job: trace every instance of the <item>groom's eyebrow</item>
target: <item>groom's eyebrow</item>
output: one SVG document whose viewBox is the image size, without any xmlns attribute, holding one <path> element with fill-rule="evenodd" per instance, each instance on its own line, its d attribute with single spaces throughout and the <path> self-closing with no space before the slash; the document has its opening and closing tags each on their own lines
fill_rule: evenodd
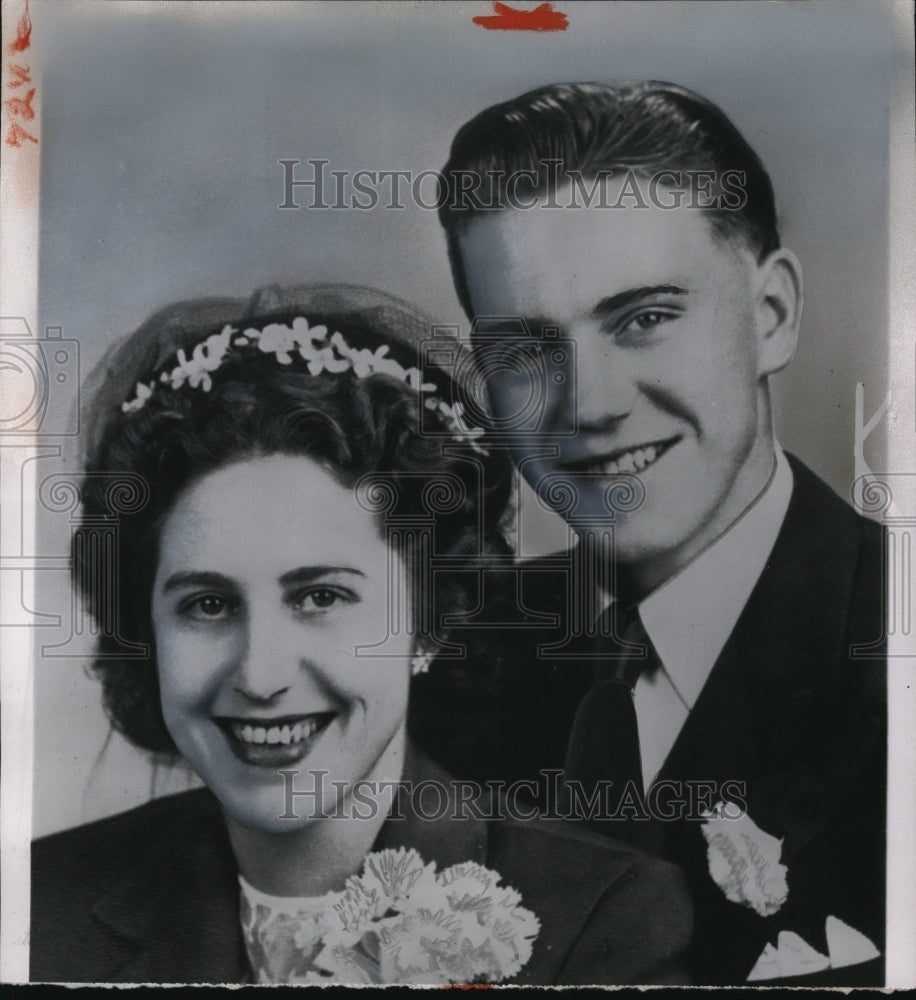
<svg viewBox="0 0 916 1000">
<path fill-rule="evenodd" d="M 685 295 L 689 294 L 687 289 L 672 285 L 655 285 L 653 286 L 643 286 L 625 290 L 600 300 L 591 312 L 594 317 L 600 319 L 630 304 L 659 295 Z"/>
</svg>

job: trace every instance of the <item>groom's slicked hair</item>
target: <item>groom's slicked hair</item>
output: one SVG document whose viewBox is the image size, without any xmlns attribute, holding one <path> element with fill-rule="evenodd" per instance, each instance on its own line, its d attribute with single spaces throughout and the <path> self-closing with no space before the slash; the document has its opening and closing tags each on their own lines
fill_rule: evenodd
<svg viewBox="0 0 916 1000">
<path fill-rule="evenodd" d="M 442 172 L 445 184 L 439 203 L 439 218 L 446 231 L 455 284 L 463 305 L 468 309 L 467 290 L 456 239 L 464 227 L 482 212 L 497 211 L 509 204 L 509 186 L 520 173 L 537 174 L 529 193 L 541 196 L 551 194 L 575 175 L 585 180 L 613 172 L 630 171 L 644 178 L 665 171 L 737 172 L 744 195 L 742 206 L 705 208 L 715 234 L 726 239 L 738 238 L 761 259 L 780 246 L 772 185 L 761 160 L 721 109 L 692 91 L 669 82 L 554 83 L 485 109 L 459 129 Z M 483 209 L 461 195 L 467 176 L 480 178 L 487 195 Z"/>
</svg>

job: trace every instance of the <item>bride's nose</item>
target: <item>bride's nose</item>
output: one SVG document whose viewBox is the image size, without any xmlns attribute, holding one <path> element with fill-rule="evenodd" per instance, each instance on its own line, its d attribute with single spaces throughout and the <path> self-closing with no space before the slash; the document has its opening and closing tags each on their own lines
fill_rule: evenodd
<svg viewBox="0 0 916 1000">
<path fill-rule="evenodd" d="M 232 683 L 234 690 L 253 703 L 268 705 L 276 703 L 293 684 L 303 669 L 302 635 L 282 609 L 260 609 L 249 609 L 234 668 Z"/>
</svg>

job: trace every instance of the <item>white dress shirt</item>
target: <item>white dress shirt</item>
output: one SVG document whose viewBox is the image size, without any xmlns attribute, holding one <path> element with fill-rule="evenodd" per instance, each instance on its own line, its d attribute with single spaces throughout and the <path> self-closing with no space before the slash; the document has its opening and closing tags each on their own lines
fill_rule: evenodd
<svg viewBox="0 0 916 1000">
<path fill-rule="evenodd" d="M 786 514 L 793 485 L 792 473 L 782 450 L 777 446 L 774 472 L 763 491 L 745 512 L 691 563 L 638 604 L 641 619 L 661 662 L 661 668 L 640 677 L 634 693 L 645 787 L 651 786 L 682 728 L 766 564 Z"/>
</svg>

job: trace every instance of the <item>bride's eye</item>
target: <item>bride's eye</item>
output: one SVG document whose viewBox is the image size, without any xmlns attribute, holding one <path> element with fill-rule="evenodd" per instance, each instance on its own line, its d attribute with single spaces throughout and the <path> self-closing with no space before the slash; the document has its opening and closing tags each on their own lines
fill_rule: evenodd
<svg viewBox="0 0 916 1000">
<path fill-rule="evenodd" d="M 235 608 L 227 598 L 217 594 L 206 594 L 196 596 L 183 602 L 179 608 L 180 614 L 195 621 L 211 621 L 220 620 L 230 617 L 234 612 Z"/>
<path fill-rule="evenodd" d="M 315 587 L 299 593 L 293 602 L 294 611 L 305 613 L 328 610 L 339 604 L 353 603 L 354 599 L 353 595 L 340 589 L 328 587 Z"/>
</svg>

